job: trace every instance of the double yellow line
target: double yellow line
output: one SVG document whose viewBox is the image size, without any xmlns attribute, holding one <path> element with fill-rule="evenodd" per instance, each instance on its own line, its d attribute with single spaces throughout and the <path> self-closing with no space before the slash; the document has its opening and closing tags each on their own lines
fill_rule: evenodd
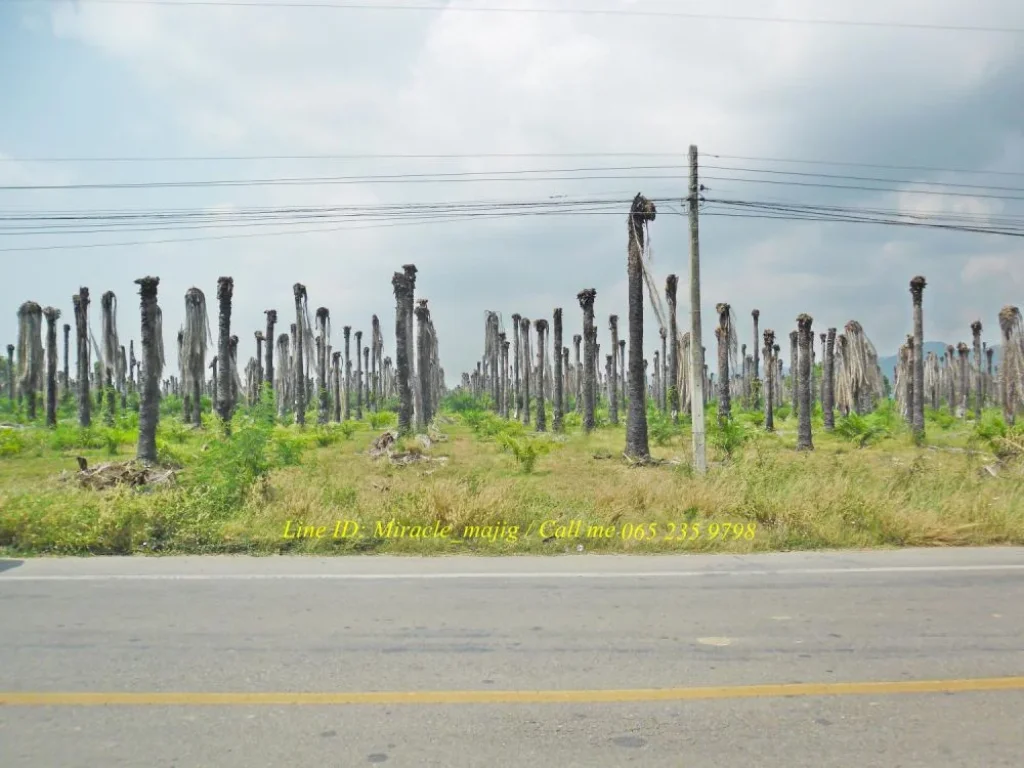
<svg viewBox="0 0 1024 768">
<path fill-rule="evenodd" d="M 251 692 L 0 692 L 0 706 L 181 706 L 320 705 L 556 704 L 581 704 L 682 701 L 779 697 L 911 694 L 1024 690 L 1024 676 L 1009 677 L 910 681 L 777 684 L 651 689 L 593 690 L 486 691 L 482 690 L 451 691 L 367 692 Z"/>
</svg>

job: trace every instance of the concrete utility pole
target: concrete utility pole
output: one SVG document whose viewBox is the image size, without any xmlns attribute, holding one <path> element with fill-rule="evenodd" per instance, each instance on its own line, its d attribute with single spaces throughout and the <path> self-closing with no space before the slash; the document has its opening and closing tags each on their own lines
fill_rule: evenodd
<svg viewBox="0 0 1024 768">
<path fill-rule="evenodd" d="M 696 145 L 690 145 L 689 150 L 690 173 L 688 201 L 689 208 L 690 248 L 691 362 L 690 371 L 692 432 L 694 469 L 702 475 L 707 470 L 704 413 L 704 383 L 702 374 L 704 369 L 701 323 L 698 214 L 699 194 L 698 171 L 698 157 Z"/>
</svg>

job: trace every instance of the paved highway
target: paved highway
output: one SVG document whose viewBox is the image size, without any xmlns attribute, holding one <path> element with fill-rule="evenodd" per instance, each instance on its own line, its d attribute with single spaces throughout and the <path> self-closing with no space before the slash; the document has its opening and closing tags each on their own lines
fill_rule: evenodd
<svg viewBox="0 0 1024 768">
<path fill-rule="evenodd" d="M 553 558 L 151 558 L 0 560 L 0 767 L 9 768 L 145 767 L 287 768 L 306 766 L 605 768 L 612 766 L 815 768 L 924 768 L 1024 766 L 1024 548 L 882 552 L 638 557 L 575 555 Z"/>
</svg>

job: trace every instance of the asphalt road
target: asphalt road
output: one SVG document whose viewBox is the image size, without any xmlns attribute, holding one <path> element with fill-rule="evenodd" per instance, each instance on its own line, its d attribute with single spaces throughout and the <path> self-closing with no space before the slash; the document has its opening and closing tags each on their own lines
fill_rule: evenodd
<svg viewBox="0 0 1024 768">
<path fill-rule="evenodd" d="M 363 558 L 191 558 L 0 561 L 0 765 L 4 768 L 148 767 L 285 768 L 309 766 L 604 768 L 615 766 L 814 768 L 926 768 L 1024 766 L 1024 549 L 995 549 L 720 556 L 625 557 L 578 555 L 554 558 L 465 559 Z"/>
</svg>

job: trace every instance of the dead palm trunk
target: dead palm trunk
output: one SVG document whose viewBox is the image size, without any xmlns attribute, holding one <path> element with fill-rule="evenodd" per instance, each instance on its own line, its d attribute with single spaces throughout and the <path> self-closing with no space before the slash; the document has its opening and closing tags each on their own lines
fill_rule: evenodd
<svg viewBox="0 0 1024 768">
<path fill-rule="evenodd" d="M 111 291 L 107 291 L 101 296 L 102 319 L 102 357 L 106 402 L 105 422 L 109 425 L 114 424 L 116 407 L 114 383 L 119 367 L 119 343 L 116 326 L 116 311 L 117 303 L 115 294 Z"/>
<path fill-rule="evenodd" d="M 759 381 L 760 377 L 759 345 L 761 340 L 759 333 L 759 309 L 753 309 L 751 313 L 753 322 L 754 337 L 753 352 L 753 371 L 752 373 L 754 381 Z M 759 408 L 759 403 L 756 396 L 753 408 Z"/>
<path fill-rule="evenodd" d="M 431 366 L 430 317 L 427 299 L 419 299 L 414 311 L 417 321 L 418 343 L 417 347 L 419 376 L 420 398 L 422 405 L 422 420 L 424 428 L 430 424 L 433 417 L 432 410 L 433 399 L 431 391 L 431 384 L 433 380 L 433 374 Z M 495 381 L 497 376 L 495 371 Z"/>
<path fill-rule="evenodd" d="M 544 389 L 545 382 L 544 365 L 546 354 L 546 335 L 548 324 L 545 319 L 537 319 L 534 324 L 537 336 L 537 411 L 535 428 L 538 433 L 546 431 L 545 394 Z"/>
<path fill-rule="evenodd" d="M 356 367 L 354 386 L 356 393 L 356 420 L 362 420 L 362 392 L 362 346 L 361 342 L 362 336 L 362 331 L 355 331 Z M 414 394 L 414 413 L 416 413 L 415 406 L 418 399 Z M 411 383 L 416 383 L 417 379 L 413 378 Z M 410 325 L 410 332 L 414 327 Z M 411 345 L 411 351 L 415 346 Z"/>
<path fill-rule="evenodd" d="M 337 422 L 341 422 L 341 379 L 340 366 L 341 352 L 334 352 L 332 356 L 333 397 L 333 421 Z"/>
<path fill-rule="evenodd" d="M 413 286 L 410 278 L 406 273 L 394 272 L 392 280 L 393 289 L 396 299 L 396 371 L 399 400 L 398 425 L 399 434 L 403 435 L 409 433 L 412 423 L 412 393 L 410 388 L 409 365 L 409 348 L 407 334 L 409 326 L 408 318 L 413 302 Z"/>
<path fill-rule="evenodd" d="M 791 346 L 790 375 L 792 392 L 791 395 L 793 413 L 796 414 L 798 410 L 797 377 L 798 357 L 798 331 L 791 331 L 789 335 Z"/>
<path fill-rule="evenodd" d="M 668 408 L 674 423 L 678 423 L 680 408 L 679 355 L 679 338 L 677 320 L 677 301 L 678 277 L 674 274 L 670 274 L 666 279 L 666 299 L 668 307 L 669 323 L 668 336 L 671 341 L 668 351 Z"/>
<path fill-rule="evenodd" d="M 514 409 L 514 415 L 516 419 L 520 419 L 522 411 L 521 374 L 520 368 L 521 354 L 520 324 L 521 320 L 521 315 L 516 313 L 511 316 L 512 322 L 512 374 L 513 396 L 512 401 Z"/>
<path fill-rule="evenodd" d="M 46 426 L 55 428 L 57 421 L 57 366 L 58 362 L 57 345 L 57 333 L 56 322 L 61 315 L 60 310 L 52 307 L 47 307 L 42 311 L 46 321 L 46 371 L 45 375 L 46 387 Z"/>
<path fill-rule="evenodd" d="M 72 297 L 75 315 L 76 327 L 76 346 L 78 389 L 78 408 L 79 426 L 88 428 L 91 424 L 91 402 L 89 382 L 90 373 L 88 325 L 89 288 L 81 287 L 79 293 Z"/>
<path fill-rule="evenodd" d="M 726 303 L 720 303 L 715 306 L 719 317 L 719 323 L 715 331 L 718 348 L 717 350 L 718 368 L 718 413 L 719 419 L 731 419 L 730 366 L 730 349 L 733 332 L 731 326 L 730 305 Z"/>
<path fill-rule="evenodd" d="M 7 369 L 8 377 L 8 397 L 12 408 L 15 400 L 15 371 L 14 358 L 15 346 L 12 344 L 7 344 L 7 359 L 8 365 Z"/>
<path fill-rule="evenodd" d="M 555 308 L 553 314 L 553 338 L 554 358 L 553 362 L 554 368 L 553 383 L 554 387 L 553 400 L 553 432 L 563 432 L 563 419 L 565 404 L 563 357 L 564 350 L 562 344 L 563 329 L 562 324 L 562 308 Z"/>
<path fill-rule="evenodd" d="M 648 223 L 656 218 L 655 204 L 638 193 L 633 201 L 627 221 L 627 284 L 629 332 L 628 396 L 625 455 L 633 461 L 647 461 L 650 457 L 644 383 L 643 356 L 644 326 L 643 304 L 644 298 L 643 254 L 645 246 Z M 616 350 L 613 345 L 613 359 Z M 662 334 L 664 346 L 664 327 Z"/>
<path fill-rule="evenodd" d="M 352 369 L 350 349 L 351 326 L 343 326 L 344 348 L 345 369 L 344 386 L 345 391 L 344 400 L 344 418 L 346 421 L 351 419 L 351 410 L 350 395 L 352 384 Z"/>
<path fill-rule="evenodd" d="M 370 369 L 370 383 L 372 396 L 371 401 L 373 412 L 379 411 L 381 397 L 380 390 L 380 358 L 382 347 L 382 339 L 378 315 L 373 314 L 371 321 L 371 346 Z"/>
<path fill-rule="evenodd" d="M 609 327 L 611 335 L 613 354 L 608 356 L 607 375 L 608 390 L 607 394 L 609 401 L 609 420 L 611 424 L 617 425 L 619 420 L 618 415 L 617 384 L 617 379 L 616 352 L 618 344 L 618 315 L 610 315 L 609 320 Z"/>
<path fill-rule="evenodd" d="M 620 339 L 618 343 L 618 351 L 620 379 L 620 407 L 625 411 L 627 404 L 627 378 L 626 343 L 625 339 Z"/>
<path fill-rule="evenodd" d="M 773 353 L 775 338 L 774 330 L 766 329 L 763 334 L 764 348 L 765 380 L 765 429 L 769 432 L 774 431 L 774 415 L 775 393 L 774 389 L 776 377 L 775 372 L 775 363 Z"/>
<path fill-rule="evenodd" d="M 499 336 L 501 351 L 501 373 L 502 377 L 501 396 L 502 400 L 500 414 L 502 418 L 508 419 L 510 410 L 509 365 L 509 343 L 506 333 L 502 332 Z"/>
<path fill-rule="evenodd" d="M 946 352 L 946 366 L 948 393 L 948 403 L 950 415 L 956 416 L 956 385 L 955 364 L 955 347 L 952 345 L 947 345 Z"/>
<path fill-rule="evenodd" d="M 1002 383 L 1001 390 L 1004 420 L 1007 425 L 1014 425 L 1017 405 L 1021 395 L 1020 387 L 1024 384 L 1024 326 L 1019 308 L 1008 304 L 1000 310 L 998 318 L 1003 341 L 1001 353 L 1000 376 Z"/>
<path fill-rule="evenodd" d="M 667 329 L 661 326 L 659 333 L 661 339 L 660 374 L 660 380 L 661 384 L 659 396 L 659 407 L 663 413 L 668 413 L 667 382 L 667 373 L 668 369 L 667 358 Z"/>
<path fill-rule="evenodd" d="M 71 328 L 70 324 L 65 323 L 63 327 L 63 386 L 62 399 L 66 400 L 70 395 L 69 360 L 69 337 Z"/>
<path fill-rule="evenodd" d="M 520 325 L 522 348 L 522 390 L 523 406 L 521 414 L 523 424 L 529 427 L 530 421 L 530 374 L 531 364 L 530 346 L 529 342 L 530 338 L 530 320 L 523 317 L 520 321 Z"/>
<path fill-rule="evenodd" d="M 596 289 L 590 289 L 582 290 L 577 296 L 578 300 L 583 311 L 583 340 L 584 344 L 583 357 L 582 397 L 583 405 L 583 429 L 588 433 L 594 429 L 596 424 L 595 419 L 596 376 L 595 363 L 596 329 L 594 325 L 594 303 L 596 296 Z"/>
<path fill-rule="evenodd" d="M 980 421 L 983 408 L 983 382 L 981 338 L 982 326 L 981 320 L 975 320 L 970 326 L 972 331 L 975 371 L 975 399 L 976 403 L 975 414 L 975 419 Z"/>
<path fill-rule="evenodd" d="M 835 361 L 834 352 L 837 328 L 829 328 L 826 338 L 823 362 L 823 418 L 825 431 L 830 431 L 834 430 L 835 382 Z"/>
<path fill-rule="evenodd" d="M 960 399 L 960 406 L 959 408 L 961 416 L 966 419 L 967 411 L 969 404 L 969 388 L 968 357 L 969 349 L 965 342 L 960 342 L 957 346 L 957 350 L 959 357 Z"/>
<path fill-rule="evenodd" d="M 265 333 L 266 345 L 266 362 L 264 372 L 264 380 L 273 392 L 275 379 L 274 360 L 274 356 L 275 338 L 274 333 L 277 320 L 277 313 L 275 309 L 265 310 L 266 320 L 266 329 Z"/>
<path fill-rule="evenodd" d="M 987 370 L 986 377 L 986 399 L 990 404 L 995 398 L 994 393 L 991 391 L 994 385 L 993 363 L 994 349 L 990 347 L 985 350 Z"/>
<path fill-rule="evenodd" d="M 414 305 L 417 268 L 412 264 L 403 265 L 403 270 L 409 281 L 410 291 L 409 300 L 407 304 L 405 320 L 407 329 L 408 358 L 410 391 L 412 398 L 411 404 L 412 410 L 412 425 L 417 429 L 422 428 L 422 418 L 419 387 L 416 385 L 418 374 L 415 351 L 416 345 L 414 318 Z"/>
<path fill-rule="evenodd" d="M 915 276 L 910 282 L 910 291 L 912 295 L 913 313 L 913 385 L 914 397 L 912 415 L 912 427 L 915 437 L 919 440 L 923 439 L 925 435 L 924 402 L 924 345 L 923 322 L 923 291 L 926 286 L 926 279 L 922 276 Z"/>
<path fill-rule="evenodd" d="M 574 351 L 574 409 L 576 413 L 582 414 L 583 408 L 583 381 L 581 357 L 581 349 L 582 335 L 576 333 L 573 337 Z"/>
<path fill-rule="evenodd" d="M 307 340 L 305 330 L 305 302 L 307 298 L 307 291 L 305 285 L 296 282 L 293 286 L 293 294 L 296 316 L 296 329 L 294 345 L 294 357 L 293 368 L 296 385 L 295 400 L 296 404 L 295 423 L 301 426 L 305 426 L 305 413 L 307 405 L 307 392 L 306 369 L 304 361 L 304 354 L 310 351 L 305 349 Z"/>
<path fill-rule="evenodd" d="M 318 411 L 317 418 L 318 424 L 326 424 L 328 421 L 330 404 L 328 394 L 328 378 L 327 366 L 329 361 L 327 348 L 329 344 L 330 330 L 330 319 L 329 310 L 325 307 L 319 307 L 315 313 L 317 338 L 321 339 L 317 350 L 316 365 L 317 385 L 318 393 Z"/>
<path fill-rule="evenodd" d="M 796 388 L 798 392 L 798 419 L 797 450 L 813 450 L 811 427 L 811 367 L 812 317 L 804 313 L 797 316 L 799 357 L 798 362 L 798 373 L 796 381 Z"/>
<path fill-rule="evenodd" d="M 218 320 L 218 374 L 216 382 L 216 409 L 226 432 L 230 432 L 230 422 L 232 414 L 230 356 L 231 318 L 233 287 L 233 277 L 219 277 L 217 290 L 219 315 Z M 145 360 L 145 350 L 143 356 Z"/>
<path fill-rule="evenodd" d="M 36 420 L 36 392 L 43 389 L 45 374 L 45 362 L 42 338 L 43 309 L 37 302 L 29 301 L 21 305 L 18 311 L 18 347 L 19 391 L 25 396 L 27 408 L 27 416 L 30 421 Z"/>
<path fill-rule="evenodd" d="M 160 380 L 163 367 L 163 355 L 161 314 L 157 301 L 159 277 L 143 277 L 134 282 L 140 286 L 139 293 L 141 300 L 141 338 L 143 365 L 139 418 L 139 438 L 137 450 L 137 460 L 153 464 L 157 460 L 156 435 L 159 418 Z M 228 288 L 228 302 L 230 305 L 230 282 Z"/>
</svg>

